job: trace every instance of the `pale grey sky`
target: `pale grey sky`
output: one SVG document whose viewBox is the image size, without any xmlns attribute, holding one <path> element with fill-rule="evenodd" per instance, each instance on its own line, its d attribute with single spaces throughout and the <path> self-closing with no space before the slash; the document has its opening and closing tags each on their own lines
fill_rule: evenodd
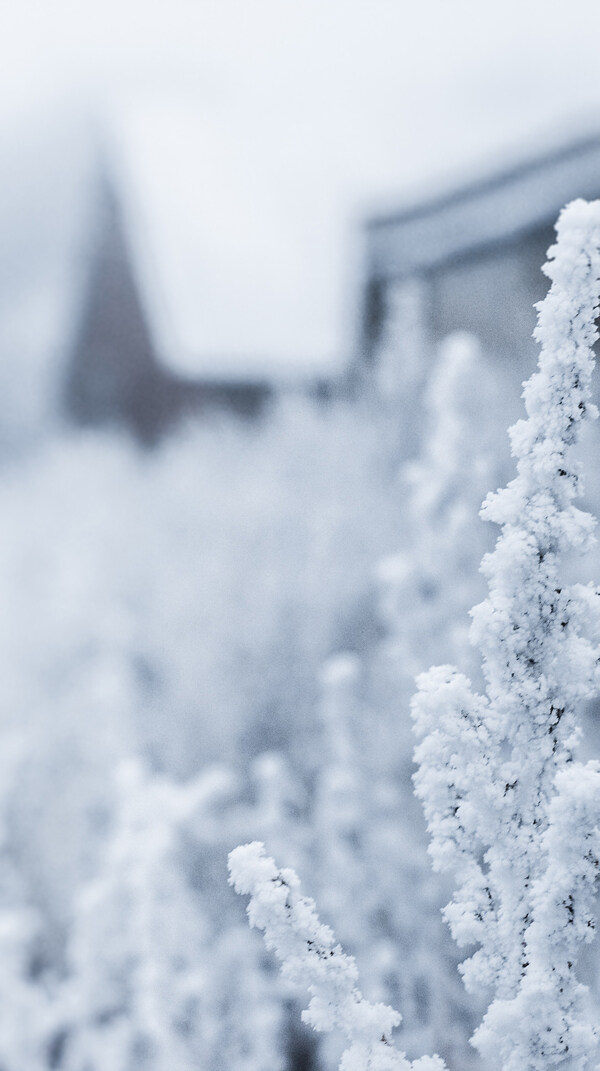
<svg viewBox="0 0 600 1071">
<path fill-rule="evenodd" d="M 188 174 L 166 241 L 186 307 L 174 312 L 192 343 L 203 304 L 212 303 L 215 314 L 203 342 L 235 349 L 230 327 L 238 315 L 238 344 L 294 360 L 334 354 L 344 348 L 344 311 L 358 255 L 352 229 L 367 207 L 393 203 L 491 164 L 600 121 L 599 0 L 420 0 L 148 0 L 18 0 L 2 0 L 0 15 L 0 131 L 16 127 L 38 112 L 85 102 L 118 113 L 138 150 L 137 164 L 148 205 L 165 198 L 165 187 L 180 181 L 188 162 L 204 180 L 194 183 Z M 193 240 L 210 247 L 218 242 L 225 197 L 233 204 L 240 250 L 236 258 L 236 233 L 227 238 L 221 271 L 224 286 L 195 290 Z M 168 115 L 186 114 L 187 146 L 179 152 Z M 195 228 L 187 225 L 196 189 L 202 202 Z M 190 115 L 197 116 L 197 140 L 189 146 Z M 159 116 L 160 139 L 153 145 L 151 115 Z M 171 147 L 165 158 L 165 136 Z"/>
</svg>

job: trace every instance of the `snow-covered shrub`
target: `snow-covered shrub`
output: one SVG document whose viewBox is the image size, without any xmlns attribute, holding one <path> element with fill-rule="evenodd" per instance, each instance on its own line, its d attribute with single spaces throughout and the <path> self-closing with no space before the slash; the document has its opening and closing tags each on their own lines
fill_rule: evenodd
<svg viewBox="0 0 600 1071">
<path fill-rule="evenodd" d="M 464 332 L 449 335 L 440 347 L 424 391 L 423 442 L 420 454 L 401 469 L 404 513 L 404 546 L 400 551 L 383 559 L 378 568 L 381 610 L 388 633 L 387 648 L 407 681 L 438 657 L 463 658 L 468 646 L 467 631 L 468 611 L 483 589 L 476 568 L 491 543 L 486 529 L 473 527 L 473 519 L 490 483 L 498 477 L 497 447 L 487 414 L 492 402 L 493 383 L 489 367 L 475 337 Z"/>
<path fill-rule="evenodd" d="M 193 427 L 146 455 L 115 435 L 58 435 L 0 470 L 0 498 L 4 520 L 0 536 L 0 575 L 5 609 L 0 626 L 0 745 L 17 729 L 26 735 L 27 748 L 17 781 L 6 784 L 7 824 L 23 889 L 12 906 L 29 908 L 29 890 L 35 890 L 35 941 L 15 926 L 15 945 L 28 983 L 31 943 L 42 948 L 44 976 L 37 965 L 33 999 L 51 993 L 51 1021 L 43 1027 L 52 1062 L 81 1059 L 109 1044 L 125 1046 L 139 1028 L 137 976 L 115 956 L 115 970 L 130 981 L 129 1001 L 113 1019 L 105 1017 L 100 998 L 111 1001 L 111 984 L 100 985 L 105 959 L 84 957 L 85 942 L 102 946 L 102 921 L 125 929 L 124 950 L 132 932 L 121 895 L 140 860 L 115 851 L 117 831 L 132 820 L 121 790 L 115 791 L 113 772 L 123 758 L 137 753 L 146 769 L 179 779 L 194 778 L 218 758 L 239 775 L 230 799 L 219 801 L 219 822 L 203 821 L 189 833 L 194 864 L 190 893 L 186 874 L 171 874 L 212 933 L 200 952 L 213 975 L 211 1012 L 214 1051 L 229 1052 L 243 1025 L 257 1021 L 258 1011 L 244 1012 L 243 987 L 270 992 L 271 976 L 260 941 L 247 933 L 238 897 L 222 895 L 224 856 L 234 843 L 259 836 L 291 850 L 301 866 L 306 787 L 320 759 L 314 745 L 316 672 L 326 654 L 342 642 L 362 646 L 370 639 L 353 608 L 368 587 L 373 558 L 391 545 L 392 509 L 381 492 L 377 440 L 349 406 L 324 411 L 292 401 L 261 427 Z M 29 1052 L 25 1021 L 17 1012 L 17 986 L 11 987 L 3 1010 L 23 1051 Z M 281 998 L 262 1001 L 273 1021 L 271 1040 L 281 1028 Z M 106 897 L 97 915 L 83 909 L 92 889 Z M 276 747 L 287 744 L 286 760 Z"/>
<path fill-rule="evenodd" d="M 142 454 L 124 440 L 98 435 L 68 435 L 0 471 L 0 500 L 4 522 L 0 536 L 0 578 L 5 608 L 0 625 L 0 733 L 24 727 L 32 742 L 23 787 L 12 813 L 24 866 L 40 890 L 60 942 L 68 925 L 72 888 L 92 874 L 110 800 L 105 800 L 111 770 L 122 756 L 140 752 L 154 767 L 188 777 L 215 759 L 240 762 L 286 743 L 300 760 L 315 761 L 306 743 L 314 731 L 315 676 L 324 656 L 342 640 L 363 641 L 350 610 L 368 584 L 372 560 L 389 541 L 389 510 L 373 472 L 372 432 L 358 428 L 349 408 L 328 415 L 299 404 L 289 405 L 264 426 L 251 430 L 202 427 L 189 430 L 153 454 Z M 67 821 L 72 836 L 60 836 Z"/>
<path fill-rule="evenodd" d="M 306 403 L 289 402 L 256 429 L 193 427 L 151 454 L 140 453 L 124 440 L 98 435 L 66 435 L 0 472 L 0 500 L 5 521 L 0 538 L 0 573 L 7 609 L 0 637 L 0 667 L 7 672 L 1 703 L 3 723 L 45 716 L 49 696 L 58 709 L 71 692 L 82 697 L 92 687 L 99 700 L 106 689 L 107 723 L 130 721 L 142 748 L 152 749 L 155 763 L 187 776 L 205 762 L 233 756 L 241 741 L 245 755 L 275 748 L 313 730 L 317 670 L 324 657 L 339 646 L 364 644 L 365 619 L 353 610 L 368 586 L 373 561 L 393 544 L 393 511 L 383 493 L 375 432 L 347 405 L 322 412 Z M 118 686 L 119 696 L 131 691 L 131 709 L 114 716 L 108 708 L 124 701 L 108 695 L 111 678 L 121 671 L 132 677 Z"/>
<path fill-rule="evenodd" d="M 573 972 L 581 944 L 594 936 L 593 910 L 600 867 L 600 764 L 575 762 L 576 710 L 600 685 L 600 591 L 590 586 L 565 584 L 561 567 L 564 551 L 589 547 L 594 522 L 572 504 L 580 490 L 571 452 L 582 420 L 591 415 L 590 381 L 600 290 L 600 203 L 576 202 L 563 212 L 547 272 L 554 283 L 540 307 L 537 336 L 542 345 L 539 369 L 524 388 L 528 418 L 512 428 L 512 449 L 518 460 L 518 475 L 507 488 L 487 498 L 482 513 L 503 527 L 494 552 L 483 559 L 491 594 L 474 612 L 473 637 L 482 652 L 487 694 L 475 695 L 468 680 L 449 665 L 422 674 L 413 710 L 419 735 L 417 791 L 423 801 L 432 837 L 432 854 L 437 870 L 451 872 L 459 888 L 445 913 L 457 943 L 481 946 L 461 967 L 469 992 L 487 991 L 493 1001 L 473 1041 L 488 1063 L 508 1071 L 569 1067 L 581 1071 L 594 1059 L 598 1036 L 584 987 Z M 252 894 L 248 913 L 283 962 L 283 971 L 312 994 L 308 1020 L 319 1030 L 341 1027 L 350 1041 L 341 1068 L 405 1066 L 404 1057 L 389 1050 L 387 1033 L 400 1019 L 387 1007 L 365 1005 L 355 987 L 356 969 L 317 920 L 313 903 L 301 898 L 294 872 L 278 871 L 259 844 L 236 849 L 231 858 L 232 879 L 238 891 Z M 346 802 L 356 785 L 347 756 L 333 783 Z M 331 884 L 344 883 L 344 874 L 336 872 L 337 853 L 328 864 Z M 355 677 L 354 665 L 334 678 L 334 686 Z M 379 876 L 373 867 L 364 882 Z"/>
<path fill-rule="evenodd" d="M 421 676 L 413 710 L 419 735 L 417 793 L 422 798 L 432 837 L 431 852 L 437 868 L 451 871 L 459 886 L 445 913 L 458 943 L 480 945 L 461 967 L 466 985 L 473 992 L 485 989 L 493 1001 L 473 1041 L 488 1064 L 510 1071 L 556 1067 L 583 1069 L 593 1060 L 598 1037 L 583 987 L 574 975 L 579 946 L 594 934 L 593 901 L 600 865 L 600 766 L 573 760 L 578 737 L 576 713 L 584 700 L 597 693 L 600 682 L 600 591 L 563 582 L 562 556 L 573 548 L 586 550 L 592 537 L 594 520 L 572 504 L 581 489 L 571 453 L 583 420 L 596 415 L 589 399 L 600 289 L 600 203 L 573 202 L 561 215 L 546 271 L 553 284 L 540 308 L 536 337 L 542 346 L 539 368 L 524 387 L 527 417 L 511 429 L 512 450 L 517 460 L 517 475 L 507 488 L 487 497 L 482 514 L 502 527 L 495 550 L 483 560 L 489 597 L 473 611 L 473 639 L 481 651 L 487 692 L 475 695 L 467 679 L 447 665 Z"/>
<path fill-rule="evenodd" d="M 476 1023 L 457 973 L 458 954 L 439 914 L 452 889 L 447 879 L 432 879 L 423 818 L 411 782 L 414 740 L 408 711 L 416 674 L 442 655 L 461 658 L 468 649 L 467 611 L 481 591 L 476 568 L 485 550 L 487 532 L 473 532 L 473 520 L 490 477 L 492 447 L 483 409 L 473 403 L 473 382 L 479 383 L 478 402 L 489 392 L 486 364 L 474 337 L 462 334 L 450 336 L 442 345 L 425 387 L 425 428 L 421 455 L 404 466 L 399 482 L 403 490 L 403 550 L 382 562 L 377 571 L 383 635 L 361 655 L 344 653 L 328 661 L 322 674 L 323 741 L 311 815 L 313 846 L 304 874 L 314 896 L 343 944 L 357 958 L 366 994 L 404 1010 L 402 1045 L 411 1057 L 423 1051 L 440 1051 L 449 1062 L 464 1066 L 475 1059 L 467 1041 Z M 331 867 L 345 879 L 331 883 Z M 334 1043 L 326 1041 L 328 1060 Z M 277 849 L 263 837 L 276 857 Z"/>
<path fill-rule="evenodd" d="M 392 286 L 386 287 L 382 329 L 376 345 L 369 378 L 363 385 L 363 391 L 379 411 L 379 433 L 386 442 L 386 450 L 394 467 L 417 453 L 422 442 L 422 429 L 419 425 L 420 413 L 415 401 L 422 396 L 433 347 L 424 326 L 426 321 L 424 313 L 425 289 L 419 279 L 405 279 Z"/>
<path fill-rule="evenodd" d="M 211 866 L 210 845 L 216 838 L 222 848 L 220 829 L 234 785 L 226 771 L 213 770 L 182 786 L 165 777 L 148 774 L 136 760 L 121 764 L 117 774 L 117 803 L 114 822 L 97 875 L 78 893 L 74 923 L 67 948 L 65 981 L 57 996 L 57 1036 L 62 1039 L 55 1065 L 66 1071 L 165 1071 L 174 1066 L 180 1071 L 202 1067 L 209 1071 L 218 1071 L 224 1064 L 246 1071 L 270 1071 L 284 1066 L 281 1009 L 263 965 L 263 951 L 249 936 L 236 911 L 224 912 L 223 905 L 206 898 L 204 884 Z"/>
<path fill-rule="evenodd" d="M 413 744 L 393 725 L 403 717 L 402 705 L 376 708 L 372 698 L 383 699 L 369 675 L 373 667 L 361 665 L 358 657 L 346 654 L 330 660 L 324 668 L 322 705 L 325 727 L 321 768 L 317 777 L 311 816 L 312 849 L 304 869 L 310 889 L 344 947 L 356 958 L 364 991 L 370 1000 L 382 1001 L 403 1009 L 402 1047 L 412 1059 L 424 1051 L 436 1051 L 464 1067 L 469 1061 L 468 1037 L 475 1025 L 456 969 L 458 961 L 452 941 L 443 926 L 440 909 L 450 893 L 446 884 L 432 880 L 426 849 L 426 830 L 406 773 Z M 336 1065 L 341 1040 L 333 1034 L 322 1040 L 326 1066 Z M 389 734 L 386 740 L 376 721 L 385 716 Z"/>
</svg>

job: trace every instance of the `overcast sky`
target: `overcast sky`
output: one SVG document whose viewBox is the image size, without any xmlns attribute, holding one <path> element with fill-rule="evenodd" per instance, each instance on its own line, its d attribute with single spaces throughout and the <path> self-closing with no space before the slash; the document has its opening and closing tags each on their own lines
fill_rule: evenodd
<svg viewBox="0 0 600 1071">
<path fill-rule="evenodd" d="M 239 306 L 239 346 L 282 352 L 289 360 L 338 353 L 344 343 L 344 315 L 357 259 L 356 224 L 365 210 L 414 197 L 524 152 L 600 123 L 600 0 L 419 0 L 167 0 L 17 0 L 0 0 L 0 125 L 5 132 L 50 109 L 88 102 L 95 110 L 106 108 L 132 123 L 148 203 L 186 167 L 171 138 L 170 165 L 161 149 L 151 146 L 149 114 L 160 115 L 164 134 L 170 108 L 199 118 L 194 165 L 200 169 L 204 135 L 211 174 L 222 174 L 203 188 L 198 237 L 204 226 L 207 246 L 218 243 L 218 227 L 210 234 L 211 219 L 219 219 L 219 189 L 241 202 L 236 209 L 242 252 L 236 265 L 234 234 L 224 244 L 222 273 L 229 275 L 228 293 L 195 289 L 192 252 L 183 253 L 185 213 L 180 204 L 179 227 L 171 226 L 172 275 L 186 280 L 184 347 L 194 345 L 194 309 L 212 302 L 216 311 L 205 342 L 218 349 L 220 328 Z M 258 261 L 253 287 L 246 289 L 253 248 Z M 254 189 L 260 209 L 251 220 L 253 201 L 246 193 Z M 193 183 L 188 181 L 186 210 L 192 210 Z M 233 345 L 225 329 L 221 349 Z M 173 247 L 181 248 L 178 269 Z"/>
</svg>

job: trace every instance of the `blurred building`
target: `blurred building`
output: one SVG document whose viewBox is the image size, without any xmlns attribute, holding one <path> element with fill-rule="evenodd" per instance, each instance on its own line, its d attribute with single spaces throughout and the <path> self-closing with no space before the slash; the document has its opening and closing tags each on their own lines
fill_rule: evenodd
<svg viewBox="0 0 600 1071">
<path fill-rule="evenodd" d="M 184 416 L 222 410 L 247 418 L 257 418 L 273 393 L 273 383 L 250 366 L 236 376 L 219 377 L 217 361 L 202 374 L 185 376 L 170 367 L 167 359 L 161 358 L 155 335 L 151 301 L 143 291 L 144 273 L 136 262 L 136 246 L 128 237 L 125 205 L 119 203 L 117 187 L 104 177 L 97 183 L 98 195 L 92 218 L 94 233 L 89 249 L 89 262 L 85 265 L 81 301 L 64 377 L 64 406 L 68 419 L 83 425 L 113 424 L 129 428 L 141 442 L 154 442 Z"/>
<path fill-rule="evenodd" d="M 286 392 L 325 392 L 336 373 L 321 318 L 313 314 L 315 282 L 301 286 L 302 221 L 290 213 L 286 192 L 268 186 L 268 174 L 253 174 L 253 161 L 223 123 L 180 102 L 157 107 L 153 101 L 103 120 L 100 128 L 83 115 L 44 116 L 0 139 L 0 447 L 9 449 L 61 424 L 123 427 L 148 444 L 188 415 L 202 420 L 226 414 L 245 419 L 258 419 L 274 396 Z"/>
<path fill-rule="evenodd" d="M 366 268 L 361 315 L 362 331 L 356 370 L 361 381 L 376 382 L 383 394 L 413 397 L 425 374 L 426 355 L 451 331 L 468 331 L 477 336 L 497 375 L 513 385 L 529 375 L 537 353 L 532 337 L 536 315 L 534 304 L 543 298 L 549 282 L 540 270 L 554 237 L 554 224 L 563 205 L 576 198 L 600 197 L 600 137 L 594 135 L 391 214 L 369 219 L 366 225 Z"/>
</svg>

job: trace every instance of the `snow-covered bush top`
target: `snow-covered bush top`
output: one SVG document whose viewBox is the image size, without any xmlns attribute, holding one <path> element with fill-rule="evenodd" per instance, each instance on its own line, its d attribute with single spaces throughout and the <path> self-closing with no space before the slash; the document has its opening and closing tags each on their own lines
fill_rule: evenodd
<svg viewBox="0 0 600 1071">
<path fill-rule="evenodd" d="M 469 682 L 451 667 L 437 667 L 421 677 L 414 707 L 416 730 L 422 741 L 415 754 L 420 767 L 415 779 L 430 827 L 434 866 L 454 872 L 459 890 L 445 912 L 455 937 L 460 944 L 477 943 L 480 949 L 463 965 L 465 984 L 473 991 L 486 986 L 495 999 L 473 1041 L 487 1062 L 509 1071 L 541 1071 L 551 1067 L 585 1068 L 592 1057 L 598 1035 L 586 1006 L 586 993 L 573 971 L 578 943 L 594 936 L 593 902 L 600 850 L 600 768 L 573 762 L 577 705 L 597 692 L 599 681 L 600 591 L 562 582 L 561 556 L 571 548 L 587 549 L 595 521 L 573 504 L 581 489 L 571 452 L 583 420 L 597 414 L 589 400 L 600 281 L 600 203 L 576 201 L 562 212 L 557 228 L 558 238 L 545 269 L 553 285 L 540 307 L 536 337 L 542 347 L 538 370 L 524 387 L 527 416 L 511 429 L 512 451 L 517 460 L 517 478 L 485 501 L 481 514 L 502 527 L 495 550 L 481 565 L 489 586 L 489 597 L 473 611 L 472 640 L 480 647 L 487 688 L 484 696 L 473 694 Z"/>
</svg>

